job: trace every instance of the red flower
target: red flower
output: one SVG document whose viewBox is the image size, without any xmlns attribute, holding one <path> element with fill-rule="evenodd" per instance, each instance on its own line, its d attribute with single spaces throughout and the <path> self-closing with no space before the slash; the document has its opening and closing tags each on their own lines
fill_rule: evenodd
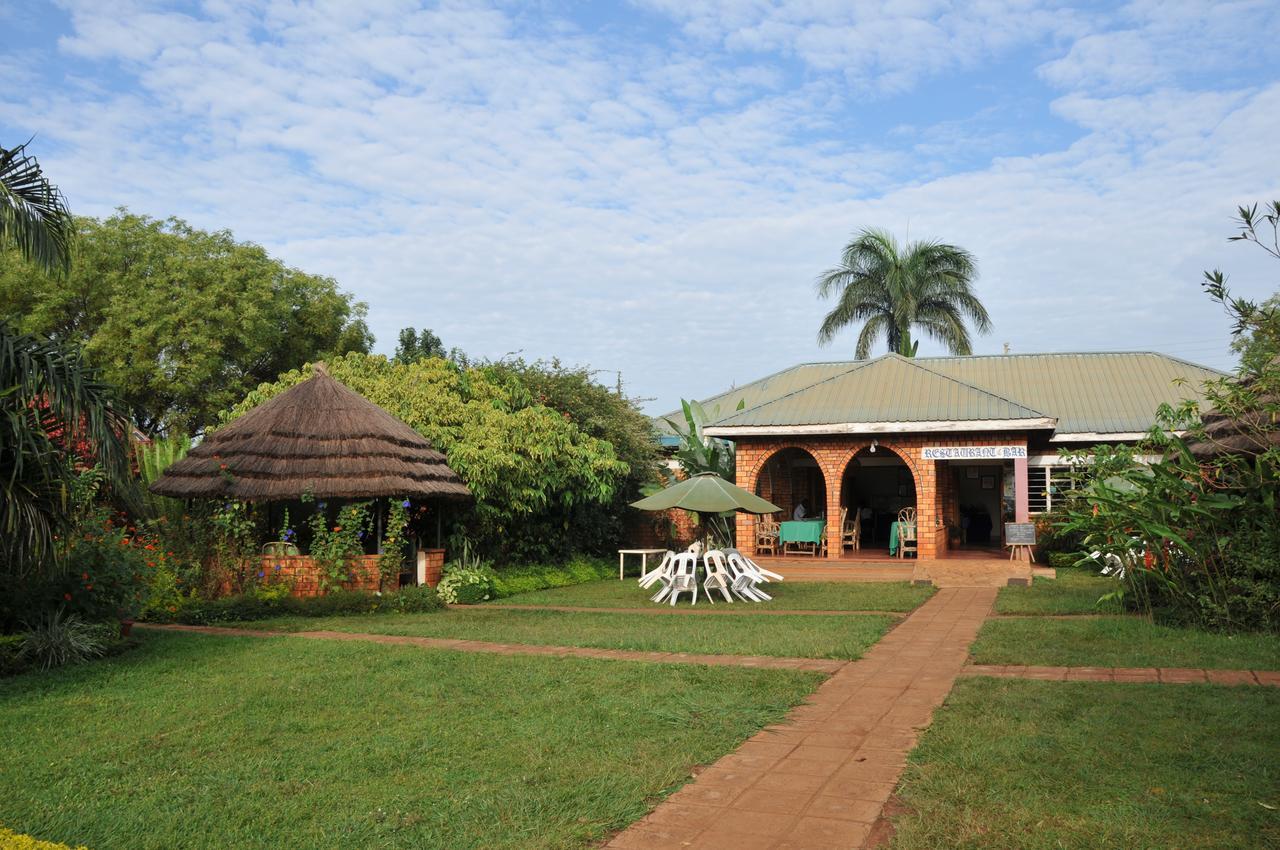
<svg viewBox="0 0 1280 850">
<path fill-rule="evenodd" d="M 68 592 L 69 593 L 64 593 L 64 599 L 68 601 L 72 600 L 72 595 Z"/>
<path fill-rule="evenodd" d="M 86 572 L 82 574 L 82 579 L 88 582 L 89 576 L 90 575 Z"/>
<path fill-rule="evenodd" d="M 93 585 L 92 584 L 88 584 L 87 586 L 86 584 L 86 590 L 91 591 L 92 591 L 93 587 Z"/>
</svg>

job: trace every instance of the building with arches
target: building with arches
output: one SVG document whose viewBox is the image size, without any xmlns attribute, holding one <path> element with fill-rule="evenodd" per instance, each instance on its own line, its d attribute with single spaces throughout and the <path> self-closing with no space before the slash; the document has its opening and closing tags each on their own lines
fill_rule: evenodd
<svg viewBox="0 0 1280 850">
<path fill-rule="evenodd" d="M 1066 471 L 1058 453 L 1064 448 L 1086 455 L 1096 445 L 1137 442 L 1155 423 L 1158 406 L 1199 398 L 1203 382 L 1223 377 L 1221 372 L 1150 351 L 906 358 L 894 353 L 870 360 L 802 364 L 703 401 L 713 417 L 704 433 L 736 443 L 738 484 L 781 506 L 785 520 L 802 501 L 808 516 L 826 516 L 827 558 L 843 558 L 841 514 L 860 517 L 860 546 L 871 553 L 887 546 L 889 525 L 903 507 L 916 508 L 919 558 L 941 558 L 960 548 L 995 550 L 1002 547 L 1005 522 L 1025 522 L 1052 508 Z M 738 515 L 738 542 L 744 550 L 755 542 L 755 516 Z"/>
</svg>

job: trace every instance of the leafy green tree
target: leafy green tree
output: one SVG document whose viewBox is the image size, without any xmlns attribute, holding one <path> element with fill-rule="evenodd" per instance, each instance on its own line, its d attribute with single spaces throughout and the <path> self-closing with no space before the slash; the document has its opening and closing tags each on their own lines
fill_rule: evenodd
<svg viewBox="0 0 1280 850">
<path fill-rule="evenodd" d="M 837 297 L 837 303 L 822 321 L 818 335 L 819 343 L 826 345 L 844 328 L 862 322 L 855 355 L 859 360 L 869 357 L 874 342 L 883 335 L 891 352 L 914 357 L 919 343 L 912 339 L 913 328 L 942 343 L 952 354 L 971 354 L 972 348 L 966 319 L 981 333 L 990 332 L 990 317 L 971 289 L 977 274 L 974 258 L 965 250 L 945 243 L 918 241 L 901 246 L 886 230 L 864 229 L 845 248 L 839 265 L 823 273 L 816 282 L 820 298 Z"/>
<path fill-rule="evenodd" d="M 315 358 L 369 349 L 373 341 L 364 320 L 365 306 L 339 290 L 335 281 L 290 268 L 255 244 L 237 242 L 228 231 L 204 232 L 173 218 L 162 221 L 122 211 L 104 221 L 78 218 L 72 270 L 65 280 L 46 273 L 12 253 L 0 258 L 0 316 L 8 316 L 25 331 L 47 335 L 57 341 L 82 345 L 87 362 L 100 368 L 104 379 L 118 386 L 137 426 L 150 434 L 172 431 L 199 433 L 253 387 Z"/>
<path fill-rule="evenodd" d="M 410 425 L 447 456 L 450 467 L 462 477 L 475 495 L 474 508 L 463 519 L 466 534 L 490 557 L 515 562 L 567 556 L 574 551 L 601 551 L 616 542 L 597 522 L 596 507 L 610 504 L 632 473 L 610 442 L 587 433 L 567 411 L 558 411 L 539 401 L 543 390 L 535 394 L 525 376 L 526 367 L 497 364 L 463 367 L 449 360 L 432 358 L 401 364 L 378 355 L 353 353 L 325 361 L 330 375 Z M 287 372 L 277 381 L 254 390 L 228 414 L 228 421 L 311 376 L 310 368 Z"/>
<path fill-rule="evenodd" d="M 419 335 L 413 327 L 406 327 L 399 332 L 398 343 L 393 359 L 396 363 L 410 363 L 419 359 L 435 357 L 445 357 L 446 353 L 442 341 L 434 332 L 424 327 Z"/>
<path fill-rule="evenodd" d="M 69 503 L 79 477 L 74 465 L 100 464 L 109 482 L 126 492 L 130 484 L 127 424 L 116 414 L 113 392 L 83 362 L 79 351 L 72 346 L 21 333 L 0 319 L 0 581 L 5 583 L 52 571 L 60 564 L 59 538 L 65 539 L 75 520 Z M 58 279 L 68 267 L 71 219 L 58 190 L 43 175 L 38 163 L 22 147 L 0 150 L 0 246 L 10 246 L 14 256 L 51 279 Z M 0 589 L 0 596 L 11 596 L 12 587 Z"/>
<path fill-rule="evenodd" d="M 1229 314 L 1234 319 L 1232 349 L 1240 355 L 1243 372 L 1247 375 L 1260 375 L 1280 354 L 1280 291 L 1261 304 L 1230 295 L 1227 289 L 1227 276 L 1216 268 L 1204 273 L 1204 287 L 1211 297 L 1224 304 Z M 1259 216 L 1258 205 L 1238 207 L 1235 219 L 1240 231 L 1227 241 L 1253 243 L 1273 258 L 1280 260 L 1280 201 L 1272 200 Z"/>
</svg>

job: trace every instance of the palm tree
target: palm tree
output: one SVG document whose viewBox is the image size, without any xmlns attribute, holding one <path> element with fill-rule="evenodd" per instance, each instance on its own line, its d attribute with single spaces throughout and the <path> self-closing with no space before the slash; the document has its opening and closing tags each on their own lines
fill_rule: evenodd
<svg viewBox="0 0 1280 850">
<path fill-rule="evenodd" d="M 855 353 L 857 359 L 868 359 L 873 343 L 882 335 L 886 336 L 889 351 L 913 357 L 919 344 L 911 339 L 913 326 L 941 343 L 953 354 L 970 354 L 972 350 L 966 318 L 982 333 L 990 332 L 991 322 L 987 311 L 970 288 L 976 275 L 976 261 L 965 249 L 939 242 L 910 242 L 900 247 L 895 238 L 884 230 L 864 229 L 845 247 L 840 265 L 823 273 L 817 280 L 818 295 L 824 299 L 838 294 L 838 302 L 824 319 L 818 333 L 819 343 L 828 344 L 840 330 L 859 321 L 863 322 Z"/>
<path fill-rule="evenodd" d="M 56 540 L 72 526 L 67 500 L 75 477 L 72 453 L 81 442 L 115 485 L 125 492 L 131 487 L 127 422 L 116 413 L 111 389 L 97 380 L 93 371 L 85 366 L 78 349 L 21 333 L 0 318 L 0 578 L 18 578 L 46 570 L 58 562 Z M 70 267 L 70 240 L 75 226 L 59 190 L 44 177 L 39 165 L 21 145 L 13 149 L 0 148 L 0 248 L 11 247 L 48 273 L 63 273 Z"/>
</svg>

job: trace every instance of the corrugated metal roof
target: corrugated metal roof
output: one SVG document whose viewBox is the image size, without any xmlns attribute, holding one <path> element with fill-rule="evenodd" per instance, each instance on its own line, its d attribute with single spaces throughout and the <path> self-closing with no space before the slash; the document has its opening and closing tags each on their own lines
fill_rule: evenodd
<svg viewBox="0 0 1280 850">
<path fill-rule="evenodd" d="M 1162 354 L 1147 352 L 1116 352 L 919 358 L 912 360 L 889 354 L 873 360 L 803 364 L 704 401 L 709 412 L 721 406 L 714 424 L 728 426 L 775 426 L 873 422 L 951 421 L 1038 418 L 1057 418 L 1056 433 L 1125 433 L 1149 430 L 1159 405 L 1199 397 L 1202 382 L 1223 376 L 1221 372 Z M 746 401 L 743 411 L 736 410 L 739 399 Z"/>
<path fill-rule="evenodd" d="M 726 426 L 813 425 L 852 423 L 1045 419 L 1046 414 L 928 368 L 918 362 L 896 355 L 860 363 L 846 371 L 794 392 L 720 419 L 716 424 Z"/>
</svg>

